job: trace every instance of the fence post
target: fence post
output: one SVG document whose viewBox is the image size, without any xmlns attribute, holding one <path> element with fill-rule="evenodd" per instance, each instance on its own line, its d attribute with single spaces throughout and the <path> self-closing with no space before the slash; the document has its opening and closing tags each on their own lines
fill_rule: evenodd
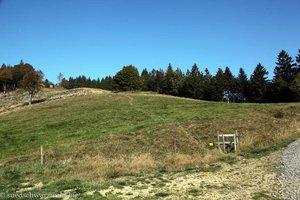
<svg viewBox="0 0 300 200">
<path fill-rule="evenodd" d="M 234 150 L 236 153 L 237 149 L 237 143 L 236 138 L 237 140 L 236 134 L 235 132 L 234 137 Z"/>
<path fill-rule="evenodd" d="M 40 148 L 41 152 L 41 165 L 45 164 L 44 163 L 43 154 L 43 148 L 42 144 Z"/>
<path fill-rule="evenodd" d="M 217 134 L 218 134 L 218 149 L 220 149 L 220 141 L 219 130 Z"/>
<path fill-rule="evenodd" d="M 224 153 L 226 153 L 226 149 L 225 140 L 224 134 L 222 134 L 222 138 L 223 148 Z"/>
</svg>

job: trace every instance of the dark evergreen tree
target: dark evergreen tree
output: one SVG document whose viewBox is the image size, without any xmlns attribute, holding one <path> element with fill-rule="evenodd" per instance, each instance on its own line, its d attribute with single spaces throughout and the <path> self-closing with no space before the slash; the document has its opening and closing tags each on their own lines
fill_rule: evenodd
<svg viewBox="0 0 300 200">
<path fill-rule="evenodd" d="M 218 68 L 217 72 L 214 79 L 215 79 L 214 94 L 215 97 L 214 98 L 215 101 L 219 101 L 223 100 L 224 96 L 225 86 L 225 79 L 223 70 L 220 68 Z"/>
<path fill-rule="evenodd" d="M 164 92 L 165 84 L 165 76 L 164 76 L 165 74 L 163 69 L 159 69 L 161 70 L 157 70 L 155 74 L 155 75 L 156 91 L 160 93 L 163 93 Z"/>
<path fill-rule="evenodd" d="M 112 90 L 113 88 L 113 84 L 112 77 L 110 76 L 106 76 L 106 77 L 101 79 L 100 88 L 106 90 Z"/>
<path fill-rule="evenodd" d="M 249 87 L 249 81 L 245 72 L 243 68 L 241 68 L 240 67 L 239 72 L 237 79 L 237 87 L 238 93 L 242 94 L 241 95 L 241 99 L 242 98 L 248 99 L 249 93 L 248 95 Z"/>
<path fill-rule="evenodd" d="M 61 86 L 64 88 L 69 89 L 71 89 L 70 84 L 70 79 L 71 79 L 70 77 L 69 81 L 64 78 L 63 78 L 61 82 Z"/>
<path fill-rule="evenodd" d="M 146 68 L 144 69 L 143 70 L 141 74 L 142 90 L 146 91 L 150 91 L 151 89 L 149 86 L 149 81 L 151 80 L 151 76 L 149 72 L 148 72 Z"/>
<path fill-rule="evenodd" d="M 166 72 L 163 87 L 164 85 L 163 90 L 163 92 L 167 94 L 174 95 L 178 95 L 178 87 L 176 81 L 177 81 L 176 79 L 176 75 L 171 64 L 169 64 Z"/>
<path fill-rule="evenodd" d="M 236 80 L 231 71 L 229 67 L 226 67 L 224 73 L 224 97 L 228 102 L 230 101 L 235 102 L 235 94 L 237 89 L 237 85 Z"/>
<path fill-rule="evenodd" d="M 206 69 L 205 67 L 203 79 L 203 84 L 202 99 L 207 100 L 215 100 L 214 93 L 214 83 L 215 79 L 214 78 L 210 73 L 207 67 Z"/>
<path fill-rule="evenodd" d="M 296 69 L 297 73 L 300 73 L 300 49 L 298 49 L 298 53 L 296 57 L 297 67 L 297 71 Z"/>
<path fill-rule="evenodd" d="M 294 94 L 294 100 L 296 101 L 300 101 L 300 72 L 298 73 L 296 74 L 298 75 L 296 75 L 292 84 L 292 87 L 291 88 Z"/>
<path fill-rule="evenodd" d="M 179 96 L 183 96 L 182 92 L 183 90 L 183 86 L 185 78 L 184 74 L 182 72 L 178 67 L 175 71 L 175 76 L 176 78 L 175 85 L 177 93 L 176 95 Z"/>
<path fill-rule="evenodd" d="M 269 97 L 273 102 L 286 102 L 295 101 L 297 98 L 294 85 L 292 84 L 295 84 L 294 80 L 297 74 L 298 70 L 297 66 L 294 62 L 292 58 L 286 51 L 282 50 L 279 54 L 277 58 L 276 66 L 274 70 L 274 75 L 275 75 L 272 83 L 271 90 Z"/>
<path fill-rule="evenodd" d="M 250 78 L 250 82 L 249 101 L 256 102 L 265 102 L 266 100 L 266 95 L 268 86 L 268 82 L 267 77 L 268 73 L 264 66 L 260 63 L 259 63 L 254 70 L 254 71 Z"/>
<path fill-rule="evenodd" d="M 297 70 L 296 64 L 294 62 L 292 58 L 286 51 L 282 50 L 279 54 L 277 58 L 276 66 L 274 70 L 274 80 L 276 80 L 281 79 L 289 84 L 290 82 L 291 84 L 296 74 Z"/>
<path fill-rule="evenodd" d="M 195 63 L 192 67 L 191 72 L 187 73 L 186 77 L 183 83 L 183 96 L 189 97 L 197 99 L 201 98 L 203 93 L 203 75 L 199 70 L 197 65 Z"/>
</svg>

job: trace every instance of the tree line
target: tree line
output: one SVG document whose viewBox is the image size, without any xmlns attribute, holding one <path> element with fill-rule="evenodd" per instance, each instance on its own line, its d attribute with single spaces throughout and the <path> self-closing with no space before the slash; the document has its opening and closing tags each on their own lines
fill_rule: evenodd
<svg viewBox="0 0 300 200">
<path fill-rule="evenodd" d="M 124 67 L 112 77 L 110 76 L 100 79 L 93 79 L 81 76 L 75 78 L 71 77 L 67 81 L 61 73 L 58 77 L 60 85 L 68 89 L 82 87 L 99 88 L 108 90 L 123 91 L 134 91 L 138 90 L 147 91 L 152 91 L 177 96 L 214 101 L 247 102 L 285 102 L 300 101 L 300 48 L 294 60 L 284 49 L 279 53 L 277 57 L 276 65 L 274 69 L 274 76 L 272 80 L 268 80 L 268 72 L 262 64 L 258 63 L 250 77 L 247 76 L 243 68 L 240 68 L 237 76 L 234 76 L 229 67 L 226 67 L 224 71 L 220 67 L 217 71 L 215 75 L 211 74 L 208 68 L 201 72 L 196 64 L 184 73 L 178 68 L 174 70 L 170 63 L 166 70 L 167 71 L 154 69 L 150 71 L 143 69 L 140 75 L 137 68 L 131 65 Z M 22 61 L 18 64 L 13 66 L 2 64 L 0 71 L 0 91 L 5 94 L 9 91 L 19 88 L 23 88 L 28 92 L 29 98 L 29 102 L 31 103 L 33 95 L 38 92 L 41 87 L 48 87 L 54 84 L 47 80 L 43 80 L 44 75 L 42 71 L 34 69 L 35 68 L 31 65 Z"/>
<path fill-rule="evenodd" d="M 64 78 L 63 77 L 61 81 L 59 81 L 61 86 L 67 89 L 70 89 L 82 87 L 94 88 L 98 88 L 106 90 L 113 90 L 112 83 L 113 78 L 110 76 L 106 76 L 106 77 L 101 79 L 99 78 L 95 80 L 96 79 L 92 79 L 89 77 L 87 78 L 86 76 L 82 75 L 75 78 L 71 77 L 68 80 Z"/>
<path fill-rule="evenodd" d="M 300 48 L 294 62 L 292 57 L 283 49 L 277 57 L 276 65 L 274 69 L 274 76 L 272 80 L 268 80 L 269 73 L 261 63 L 258 63 L 250 77 L 247 76 L 243 68 L 240 68 L 237 76 L 234 76 L 229 67 L 226 67 L 225 70 L 219 68 L 214 76 L 211 74 L 208 68 L 205 68 L 204 72 L 200 71 L 196 63 L 185 74 L 178 68 L 174 70 L 170 63 L 166 70 L 167 71 L 154 69 L 150 71 L 144 68 L 140 75 L 137 68 L 131 65 L 123 67 L 114 77 L 107 77 L 102 79 L 92 80 L 83 76 L 75 78 L 70 77 L 68 81 L 64 79 L 61 83 L 66 88 L 86 87 L 99 88 L 120 91 L 137 91 L 135 90 L 152 91 L 177 96 L 214 101 L 247 102 L 291 102 L 300 101 Z"/>
<path fill-rule="evenodd" d="M 7 92 L 15 90 L 18 88 L 22 88 L 28 92 L 29 102 L 29 104 L 31 104 L 33 96 L 48 82 L 46 81 L 45 80 L 43 85 L 43 79 L 44 75 L 42 71 L 41 70 L 37 70 L 31 65 L 27 63 L 25 63 L 21 60 L 22 61 L 18 64 L 13 66 L 2 64 L 0 71 L 0 84 L 1 86 L 0 91 L 4 93 L 5 96 Z"/>
</svg>

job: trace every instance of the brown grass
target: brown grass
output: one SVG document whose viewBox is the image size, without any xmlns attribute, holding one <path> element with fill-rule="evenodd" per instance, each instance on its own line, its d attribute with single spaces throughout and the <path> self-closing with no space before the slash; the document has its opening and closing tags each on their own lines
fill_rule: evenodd
<svg viewBox="0 0 300 200">
<path fill-rule="evenodd" d="M 130 157 L 129 166 L 128 166 L 131 172 L 138 173 L 142 171 L 155 168 L 157 165 L 153 158 L 150 154 L 142 154 L 138 155 L 133 155 Z"/>
<path fill-rule="evenodd" d="M 91 157 L 86 155 L 83 159 L 78 160 L 70 161 L 70 159 L 65 160 L 61 163 L 66 164 L 72 164 L 74 168 L 72 177 L 75 178 L 81 179 L 83 176 L 85 180 L 93 181 L 92 180 L 108 178 L 115 178 L 120 176 L 137 174 L 141 172 L 146 170 L 153 169 L 157 166 L 156 163 L 150 154 L 142 154 L 138 155 L 124 156 L 120 156 L 117 158 L 107 158 L 101 155 Z"/>
</svg>

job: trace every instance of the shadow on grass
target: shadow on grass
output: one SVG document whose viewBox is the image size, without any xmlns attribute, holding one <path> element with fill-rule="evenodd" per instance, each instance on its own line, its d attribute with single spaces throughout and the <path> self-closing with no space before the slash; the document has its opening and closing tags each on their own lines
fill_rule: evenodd
<svg viewBox="0 0 300 200">
<path fill-rule="evenodd" d="M 246 157 L 247 158 L 260 158 L 269 155 L 273 152 L 274 152 L 283 148 L 285 148 L 290 144 L 296 140 L 297 139 L 291 139 L 275 146 L 270 147 L 266 148 L 255 148 L 244 151 L 241 155 Z"/>
</svg>

